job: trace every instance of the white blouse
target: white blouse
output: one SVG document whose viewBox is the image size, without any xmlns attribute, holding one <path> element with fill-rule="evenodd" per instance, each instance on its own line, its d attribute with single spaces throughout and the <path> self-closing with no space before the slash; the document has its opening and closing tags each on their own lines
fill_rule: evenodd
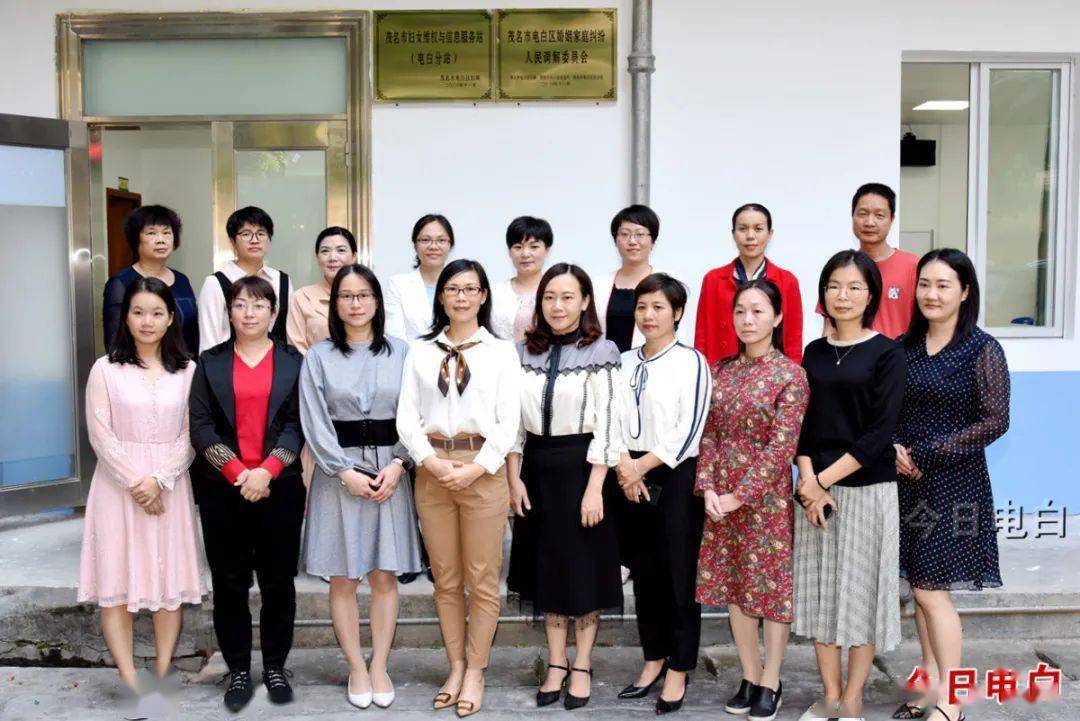
<svg viewBox="0 0 1080 721">
<path fill-rule="evenodd" d="M 620 362 L 618 349 L 612 341 L 601 338 L 584 348 L 578 348 L 574 342 L 553 346 L 542 354 L 534 355 L 526 351 L 524 341 L 516 344 L 522 359 L 521 407 L 522 423 L 513 452 L 522 453 L 527 432 L 537 435 L 557 436 L 592 433 L 593 438 L 588 447 L 586 458 L 589 463 L 614 467 L 617 463 L 622 446 L 618 415 L 614 406 L 614 390 Z"/>
<path fill-rule="evenodd" d="M 483 327 L 459 345 L 479 339 L 479 344 L 462 352 L 472 377 L 461 395 L 452 379 L 447 395 L 443 396 L 437 385 L 441 363 L 447 354 L 435 342 L 453 346 L 444 329 L 434 340 L 417 340 L 412 343 L 405 365 L 396 423 L 399 436 L 417 464 L 436 453 L 427 436 L 434 433 L 449 438 L 462 434 L 480 434 L 486 439 L 474 460 L 492 475 L 499 470 L 516 440 L 520 421 L 520 365 L 517 353 L 510 342 L 496 338 Z M 456 378 L 456 361 L 450 360 L 450 379 Z"/>
<path fill-rule="evenodd" d="M 693 348 L 675 341 L 650 359 L 644 358 L 643 347 L 633 349 L 622 354 L 622 363 L 616 391 L 624 446 L 629 450 L 654 453 L 665 465 L 674 468 L 686 458 L 697 456 L 711 395 L 711 376 L 708 364 L 703 355 Z"/>
<path fill-rule="evenodd" d="M 492 329 L 498 337 L 518 341 L 524 337 L 524 332 L 532 325 L 532 319 L 535 309 L 535 292 L 519 294 L 515 291 L 510 279 L 493 285 L 492 290 L 492 310 L 491 321 Z M 524 318 L 524 324 L 519 320 Z"/>
<path fill-rule="evenodd" d="M 231 326 L 229 316 L 221 286 L 217 278 L 212 274 L 205 279 L 197 300 L 197 310 L 199 330 L 199 353 L 231 339 Z M 256 275 L 268 281 L 276 294 L 280 297 L 280 271 L 265 265 Z M 245 271 L 232 259 L 220 270 L 231 282 L 235 282 L 246 275 Z M 281 298 L 278 296 L 275 310 L 271 317 L 270 328 L 273 329 L 279 313 L 288 312 L 287 308 L 281 307 Z M 294 293 L 290 277 L 288 286 L 290 301 Z"/>
<path fill-rule="evenodd" d="M 433 318 L 433 299 L 429 294 L 419 270 L 414 270 L 409 272 L 393 275 L 385 285 L 385 334 L 412 341 L 429 332 Z"/>
</svg>

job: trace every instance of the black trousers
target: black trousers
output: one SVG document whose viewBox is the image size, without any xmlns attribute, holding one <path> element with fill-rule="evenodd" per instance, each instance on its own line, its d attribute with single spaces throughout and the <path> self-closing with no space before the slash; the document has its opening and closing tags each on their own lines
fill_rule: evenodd
<svg viewBox="0 0 1080 721">
<path fill-rule="evenodd" d="M 269 497 L 255 503 L 244 500 L 237 489 L 220 477 L 204 481 L 200 496 L 200 514 L 213 588 L 213 623 L 220 648 L 230 671 L 250 671 L 252 630 L 249 596 L 253 575 L 257 578 L 261 595 L 260 632 L 263 667 L 284 665 L 292 644 L 296 609 L 295 578 L 298 568 L 301 529 L 305 508 L 305 490 L 298 473 L 271 480 Z"/>
<path fill-rule="evenodd" d="M 629 540 L 623 554 L 628 559 L 633 581 L 638 629 L 645 661 L 666 660 L 671 671 L 690 671 L 696 667 L 700 642 L 701 606 L 696 601 L 696 569 L 704 521 L 703 500 L 693 495 L 697 457 L 684 460 L 675 470 L 663 465 L 647 474 L 645 483 L 662 488 L 656 506 L 644 501 L 635 505 L 623 498 L 617 517 L 625 532 L 622 537 Z"/>
</svg>

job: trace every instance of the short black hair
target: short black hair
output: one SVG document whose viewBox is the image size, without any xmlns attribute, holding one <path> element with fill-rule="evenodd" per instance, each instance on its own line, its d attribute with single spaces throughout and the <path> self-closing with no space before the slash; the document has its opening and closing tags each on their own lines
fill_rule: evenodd
<svg viewBox="0 0 1080 721">
<path fill-rule="evenodd" d="M 191 357 L 186 347 L 181 330 L 181 319 L 176 310 L 175 300 L 170 287 L 158 278 L 141 276 L 127 285 L 122 301 L 119 326 L 108 351 L 109 362 L 116 364 L 130 364 L 145 368 L 145 364 L 138 355 L 134 339 L 127 324 L 127 319 L 134 296 L 140 293 L 150 293 L 162 299 L 172 320 L 161 341 L 160 350 L 162 364 L 165 371 L 171 373 L 186 368 Z"/>
<path fill-rule="evenodd" d="M 385 349 L 388 356 L 393 351 L 386 339 L 385 330 L 385 310 L 381 285 L 375 274 L 363 264 L 344 265 L 337 273 L 331 287 L 328 320 L 330 338 L 334 347 L 345 356 L 349 356 L 353 350 L 348 341 L 344 322 L 337 309 L 337 302 L 341 284 L 350 275 L 361 276 L 369 285 L 374 295 L 377 306 L 371 322 L 372 334 L 370 350 L 373 355 L 377 355 Z"/>
<path fill-rule="evenodd" d="M 857 189 L 852 199 L 851 206 L 851 212 L 853 216 L 858 202 L 863 196 L 870 195 L 877 195 L 885 199 L 889 207 L 891 216 L 895 216 L 896 212 L 896 201 L 897 197 L 895 191 L 887 185 L 875 182 L 864 184 Z"/>
<path fill-rule="evenodd" d="M 530 216 L 519 216 L 509 223 L 506 233 L 506 243 L 509 248 L 530 238 L 543 242 L 546 247 L 550 248 L 553 243 L 553 232 L 551 226 L 546 220 Z"/>
<path fill-rule="evenodd" d="M 451 250 L 455 244 L 455 239 L 454 232 L 449 220 L 444 215 L 436 213 L 429 213 L 419 218 L 414 225 L 411 236 L 411 242 L 415 245 L 422 229 L 428 224 L 432 222 L 438 222 L 444 229 L 450 241 Z M 414 268 L 420 267 L 419 254 L 415 255 Z"/>
<path fill-rule="evenodd" d="M 622 209 L 613 217 L 610 227 L 611 236 L 614 240 L 622 223 L 627 222 L 646 227 L 649 231 L 654 243 L 658 239 L 660 227 L 660 221 L 657 215 L 652 209 L 645 205 L 635 204 Z"/>
<path fill-rule="evenodd" d="M 749 211 L 755 211 L 763 214 L 766 218 L 767 228 L 771 231 L 773 227 L 773 222 L 771 213 L 764 205 L 757 203 L 746 203 L 735 210 L 732 216 L 732 230 L 734 231 L 738 216 L 744 212 Z"/>
<path fill-rule="evenodd" d="M 929 251 L 920 260 L 917 267 L 917 279 L 925 265 L 938 261 L 946 264 L 956 272 L 962 289 L 968 292 L 967 298 L 961 302 L 953 336 L 945 347 L 946 349 L 963 342 L 972 335 L 977 326 L 980 303 L 980 290 L 977 274 L 970 258 L 960 250 L 952 248 L 942 248 Z M 928 331 L 929 323 L 915 300 L 911 322 L 903 338 L 905 346 L 914 346 L 923 341 Z"/>
<path fill-rule="evenodd" d="M 674 314 L 683 309 L 684 316 L 689 294 L 685 285 L 680 281 L 665 273 L 654 273 L 645 277 L 634 289 L 634 296 L 635 306 L 642 295 L 661 291 L 671 306 Z M 674 324 L 676 331 L 682 318 L 676 318 Z"/>
<path fill-rule="evenodd" d="M 345 238 L 355 256 L 357 252 L 357 243 L 353 233 L 344 227 L 336 226 L 330 226 L 321 231 L 318 235 L 315 242 L 315 253 L 318 254 L 322 240 L 328 237 L 341 236 Z"/>
<path fill-rule="evenodd" d="M 161 205 L 146 205 L 135 209 L 129 213 L 124 222 L 124 232 L 126 240 L 131 249 L 134 262 L 139 260 L 138 250 L 142 231 L 149 226 L 169 226 L 173 233 L 173 250 L 179 249 L 181 240 L 182 222 L 177 213 L 169 208 Z"/>
<path fill-rule="evenodd" d="M 230 215 L 226 224 L 227 236 L 234 241 L 244 224 L 250 224 L 264 228 L 272 239 L 274 232 L 274 225 L 270 216 L 263 209 L 253 206 L 248 206 L 237 210 Z"/>
<path fill-rule="evenodd" d="M 482 290 L 486 292 L 486 298 L 479 309 L 477 319 L 478 325 L 484 328 L 494 335 L 490 323 L 492 308 L 492 296 L 490 283 L 487 275 L 482 265 L 477 261 L 469 259 L 457 259 L 447 264 L 443 269 L 438 277 L 433 304 L 433 321 L 428 333 L 420 337 L 425 340 L 431 340 L 437 337 L 442 330 L 449 325 L 449 318 L 442 303 L 442 297 L 445 286 L 449 279 L 461 273 L 472 271 L 476 273 L 479 279 Z"/>
<path fill-rule="evenodd" d="M 882 279 L 876 263 L 866 254 L 858 250 L 843 250 L 833 255 L 827 262 L 821 272 L 818 287 L 818 303 L 825 317 L 830 318 L 826 303 L 826 287 L 833 272 L 841 268 L 851 265 L 855 266 L 859 271 L 867 285 L 870 295 L 867 306 L 863 313 L 862 324 L 863 328 L 871 328 L 880 304 L 882 288 Z"/>
<path fill-rule="evenodd" d="M 260 276 L 245 276 L 231 283 L 225 296 L 227 310 L 232 307 L 233 302 L 237 299 L 241 292 L 246 291 L 251 297 L 269 301 L 272 314 L 277 308 L 277 295 L 270 282 Z"/>
</svg>

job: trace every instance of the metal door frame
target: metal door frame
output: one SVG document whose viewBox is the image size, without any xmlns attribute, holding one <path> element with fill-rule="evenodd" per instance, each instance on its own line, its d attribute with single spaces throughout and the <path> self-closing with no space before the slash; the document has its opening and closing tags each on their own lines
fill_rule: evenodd
<svg viewBox="0 0 1080 721">
<path fill-rule="evenodd" d="M 93 307 L 82 301 L 92 292 L 89 205 L 89 163 L 87 126 L 84 122 L 0 114 L 0 144 L 64 150 L 65 160 L 68 241 L 70 309 L 72 326 L 71 353 L 75 373 L 72 398 L 74 429 L 75 476 L 0 489 L 0 516 L 34 513 L 52 508 L 77 506 L 84 503 L 88 491 L 94 463 L 85 424 L 83 399 L 90 369 L 95 359 Z"/>
</svg>

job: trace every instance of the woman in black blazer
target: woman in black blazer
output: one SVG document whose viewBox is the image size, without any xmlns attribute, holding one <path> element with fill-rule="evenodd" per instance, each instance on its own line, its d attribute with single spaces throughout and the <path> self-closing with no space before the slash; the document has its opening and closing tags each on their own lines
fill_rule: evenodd
<svg viewBox="0 0 1080 721">
<path fill-rule="evenodd" d="M 296 608 L 294 580 L 297 570 L 305 496 L 298 457 L 302 442 L 297 385 L 303 357 L 293 348 L 267 336 L 277 300 L 273 287 L 261 277 L 246 277 L 233 282 L 226 299 L 235 337 L 202 353 L 192 380 L 190 403 L 190 433 L 199 460 L 193 470 L 206 549 L 213 582 L 213 622 L 218 642 L 230 672 L 230 682 L 223 701 L 232 712 L 243 708 L 253 695 L 250 667 L 252 637 L 248 593 L 253 573 L 257 577 L 262 599 L 260 631 L 264 680 L 271 703 L 287 703 L 293 698 L 284 667 L 291 646 Z"/>
</svg>

